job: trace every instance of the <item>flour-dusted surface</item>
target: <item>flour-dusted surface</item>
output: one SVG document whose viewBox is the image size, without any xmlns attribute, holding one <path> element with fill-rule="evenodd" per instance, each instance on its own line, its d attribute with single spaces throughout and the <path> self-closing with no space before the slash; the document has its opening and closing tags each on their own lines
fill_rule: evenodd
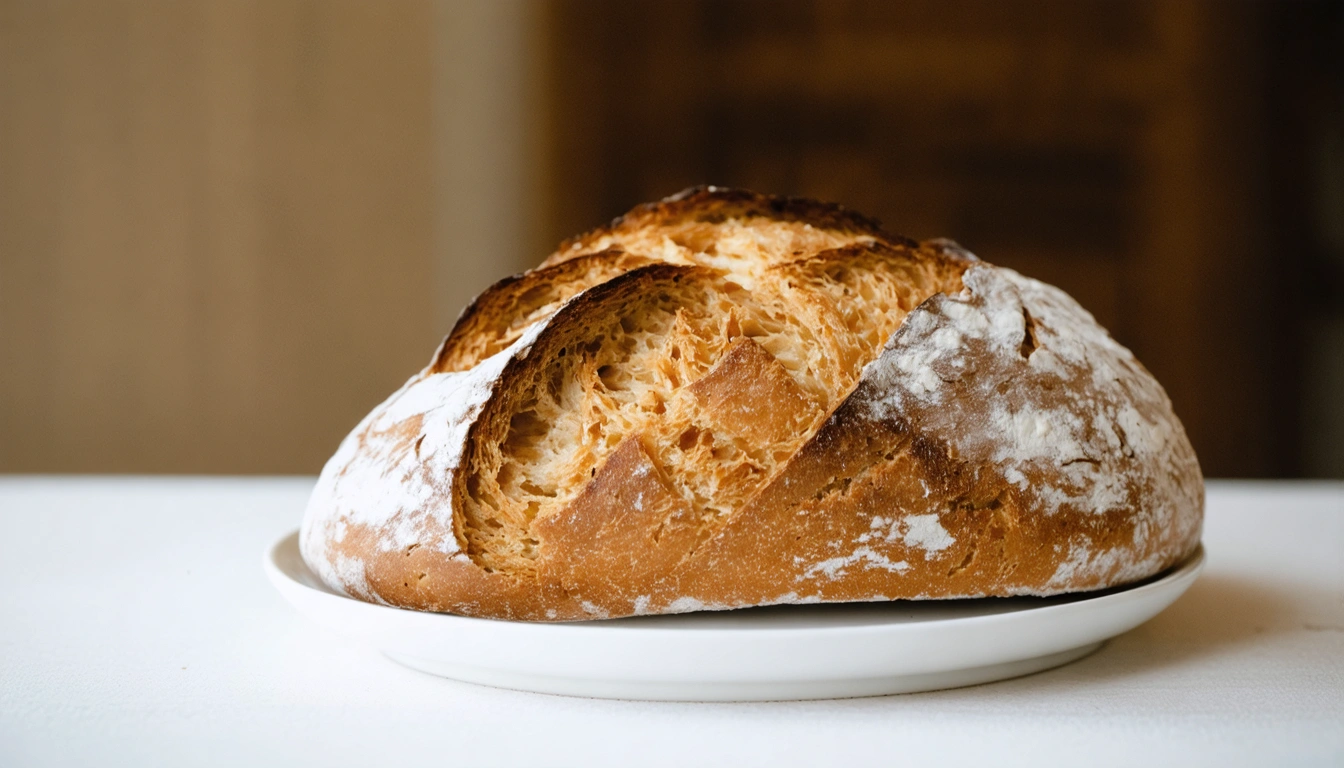
<svg viewBox="0 0 1344 768">
<path fill-rule="evenodd" d="M 448 480 L 460 465 L 469 428 L 493 392 L 506 363 L 526 354 L 544 326 L 542 321 L 529 328 L 514 344 L 465 372 L 436 373 L 430 368 L 420 372 L 367 416 L 344 441 L 322 471 L 304 516 L 301 543 L 305 560 L 330 587 L 367 600 L 383 602 L 367 583 L 365 560 L 340 552 L 330 552 L 329 542 L 341 543 L 352 524 L 375 532 L 380 550 L 403 549 L 427 541 L 445 557 L 461 557 L 457 535 L 442 535 L 455 530 L 452 502 L 447 494 Z"/>
<path fill-rule="evenodd" d="M 1054 594 L 1113 586 L 1145 578 L 1179 561 L 1198 545 L 1203 504 L 1202 479 L 1192 449 L 1159 384 L 1075 302 L 1060 291 L 1002 268 L 974 260 L 962 275 L 962 290 L 934 295 L 912 311 L 865 370 L 854 390 L 776 478 L 694 554 L 677 585 L 705 601 L 736 607 L 758 604 Z M 711 600 L 722 583 L 733 584 L 738 600 Z"/>
<path fill-rule="evenodd" d="M 1164 392 L 1156 380 L 1081 307 L 1063 291 L 1004 268 L 981 263 L 966 270 L 962 295 L 934 297 L 910 315 L 879 357 L 867 366 L 856 398 L 874 419 L 916 423 L 922 434 L 949 447 L 960 460 L 978 462 L 1002 474 L 1038 514 L 1133 512 L 1133 537 L 1121 546 L 1099 547 L 1085 534 L 1054 544 L 1068 554 L 1045 587 L 1057 587 L 1080 581 L 1128 581 L 1153 572 L 1155 563 L 1169 557 L 1170 542 L 1196 542 L 1200 516 L 1189 514 L 1203 505 L 1197 460 Z"/>
</svg>

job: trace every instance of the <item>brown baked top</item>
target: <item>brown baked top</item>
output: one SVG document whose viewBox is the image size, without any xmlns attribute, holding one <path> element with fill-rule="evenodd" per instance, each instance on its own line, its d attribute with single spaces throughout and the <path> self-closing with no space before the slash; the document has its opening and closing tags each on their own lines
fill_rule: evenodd
<svg viewBox="0 0 1344 768">
<path fill-rule="evenodd" d="M 607 226 L 566 242 L 537 269 L 496 283 L 469 306 L 428 365 L 359 424 L 324 468 L 304 519 L 300 542 L 306 562 L 332 587 L 358 598 L 418 609 L 525 620 L 570 620 L 785 603 L 1052 594 L 1109 587 L 1152 576 L 1187 556 L 1199 542 L 1204 492 L 1197 460 L 1162 388 L 1138 362 L 1063 291 L 977 259 L 949 240 L 914 243 L 836 205 L 706 187 L 638 208 Z"/>
</svg>

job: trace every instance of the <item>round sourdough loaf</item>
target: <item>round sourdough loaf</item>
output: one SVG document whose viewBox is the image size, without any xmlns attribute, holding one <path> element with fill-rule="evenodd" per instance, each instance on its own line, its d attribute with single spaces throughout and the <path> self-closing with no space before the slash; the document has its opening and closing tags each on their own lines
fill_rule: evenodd
<svg viewBox="0 0 1344 768">
<path fill-rule="evenodd" d="M 497 283 L 468 306 L 427 367 L 360 422 L 324 468 L 304 517 L 300 545 L 306 562 L 331 587 L 358 598 L 404 607 L 496 618 L 560 621 L 797 603 L 1052 594 L 1117 586 L 1154 575 L 1186 557 L 1199 544 L 1204 491 L 1197 459 L 1163 389 L 1140 363 L 1061 290 L 979 260 L 949 241 L 912 242 L 836 205 L 712 188 L 692 188 L 564 244 L 538 268 Z"/>
</svg>

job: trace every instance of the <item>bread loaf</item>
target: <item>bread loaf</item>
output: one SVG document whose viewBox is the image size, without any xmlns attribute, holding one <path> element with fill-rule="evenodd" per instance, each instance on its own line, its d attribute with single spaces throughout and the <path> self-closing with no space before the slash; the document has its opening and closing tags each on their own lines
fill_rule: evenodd
<svg viewBox="0 0 1344 768">
<path fill-rule="evenodd" d="M 306 562 L 329 586 L 357 598 L 409 608 L 506 619 L 566 621 L 777 604 L 1051 594 L 1116 586 L 1149 577 L 1180 561 L 1199 544 L 1204 490 L 1196 457 L 1163 389 L 1142 365 L 1063 291 L 980 260 L 949 241 L 916 242 L 884 232 L 875 222 L 830 204 L 699 187 L 635 210 L 607 226 L 565 243 L 539 267 L 492 286 L 468 306 L 427 367 L 361 421 L 324 468 L 302 522 L 301 549 Z"/>
</svg>

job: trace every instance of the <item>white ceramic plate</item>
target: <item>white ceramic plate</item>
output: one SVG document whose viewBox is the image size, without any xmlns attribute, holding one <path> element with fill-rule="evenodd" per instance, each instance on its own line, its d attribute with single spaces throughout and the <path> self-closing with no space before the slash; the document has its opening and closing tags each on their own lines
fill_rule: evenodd
<svg viewBox="0 0 1344 768">
<path fill-rule="evenodd" d="M 1176 568 L 1137 586 L 1096 593 L 1057 597 L 786 606 L 559 624 L 512 622 L 412 611 L 367 603 L 332 592 L 309 570 L 299 554 L 297 532 L 278 541 L 263 563 L 271 582 L 302 613 L 335 632 L 366 641 L 397 662 L 436 675 L 469 682 L 527 691 L 608 698 L 668 700 L 784 700 L 868 696 L 959 687 L 1015 677 L 1065 664 L 1095 651 L 1105 640 L 1132 629 L 1164 610 L 1192 584 L 1205 561 L 1202 548 Z"/>
</svg>

